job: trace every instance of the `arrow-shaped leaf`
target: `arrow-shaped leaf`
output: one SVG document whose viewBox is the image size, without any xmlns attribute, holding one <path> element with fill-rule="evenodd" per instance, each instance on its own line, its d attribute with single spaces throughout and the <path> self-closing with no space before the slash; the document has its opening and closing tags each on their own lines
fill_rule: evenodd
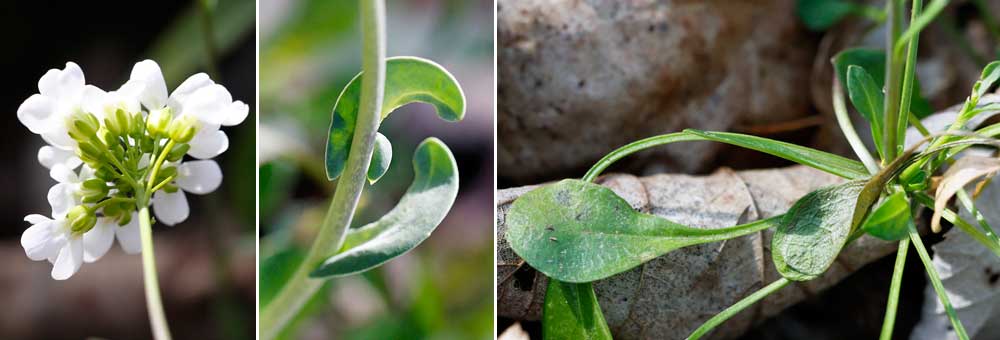
<svg viewBox="0 0 1000 340">
<path fill-rule="evenodd" d="M 341 276 L 356 273 L 374 268 L 414 248 L 426 239 L 444 218 L 454 202 L 458 192 L 458 173 L 456 163 L 450 150 L 437 138 L 429 138 L 418 146 L 413 159 L 415 174 L 413 182 L 396 207 L 377 221 L 362 227 L 350 230 L 346 236 L 344 244 L 340 252 L 324 261 L 310 276 L 316 277 Z"/>
<path fill-rule="evenodd" d="M 394 110 L 404 105 L 415 102 L 422 102 L 434 106 L 439 117 L 448 121 L 458 121 L 464 117 L 465 109 L 464 94 L 453 76 L 439 65 L 429 60 L 415 57 L 394 57 L 386 59 L 385 90 L 380 120 L 384 120 Z M 361 78 L 359 73 L 346 86 L 335 104 L 325 156 L 327 177 L 331 180 L 336 179 L 344 169 L 351 146 L 355 129 L 360 97 Z M 386 150 L 389 140 L 385 140 L 383 145 L 378 145 L 374 154 L 372 167 L 379 168 L 379 164 L 373 163 L 381 159 L 387 159 L 376 154 Z M 369 172 L 369 180 L 373 182 L 378 179 L 377 172 Z"/>
</svg>

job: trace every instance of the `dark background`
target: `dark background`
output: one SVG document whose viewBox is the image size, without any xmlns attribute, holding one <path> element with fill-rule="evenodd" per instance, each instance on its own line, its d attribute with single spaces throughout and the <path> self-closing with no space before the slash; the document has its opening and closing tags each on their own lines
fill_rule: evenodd
<svg viewBox="0 0 1000 340">
<path fill-rule="evenodd" d="M 50 263 L 29 261 L 19 243 L 20 235 L 29 225 L 21 220 L 26 214 L 49 211 L 45 193 L 55 183 L 36 159 L 37 150 L 45 143 L 16 120 L 18 105 L 37 91 L 37 81 L 48 69 L 63 68 L 67 60 L 80 64 L 88 83 L 112 91 L 126 80 L 134 63 L 148 58 L 156 60 L 164 70 L 169 90 L 174 88 L 189 75 L 206 70 L 200 11 L 194 1 L 4 1 L 0 6 L 0 62 L 3 72 L 0 94 L 0 110 L 5 117 L 0 125 L 0 189 L 0 302 L 0 339 L 79 339 L 90 336 L 113 339 L 144 339 L 150 336 L 142 289 L 140 256 L 125 255 L 117 244 L 98 262 L 85 265 L 68 281 L 56 281 L 49 278 Z M 167 317 L 176 339 L 250 339 L 254 333 L 254 216 L 255 68 L 254 5 L 252 0 L 221 0 L 217 6 L 213 25 L 219 53 L 217 82 L 223 84 L 238 99 L 250 104 L 251 115 L 240 126 L 224 128 L 230 139 L 230 150 L 217 158 L 225 174 L 221 188 L 208 196 L 187 195 L 191 208 L 191 218 L 173 228 L 154 224 L 155 248 Z"/>
</svg>

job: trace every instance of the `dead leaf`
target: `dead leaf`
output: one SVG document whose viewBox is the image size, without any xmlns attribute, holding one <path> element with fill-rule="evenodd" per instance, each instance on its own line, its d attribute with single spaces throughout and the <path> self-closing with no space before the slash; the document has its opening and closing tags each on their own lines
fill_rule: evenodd
<svg viewBox="0 0 1000 340">
<path fill-rule="evenodd" d="M 950 199 L 960 190 L 966 185 L 980 178 L 989 178 L 996 174 L 1000 169 L 1000 159 L 992 157 L 970 156 L 966 156 L 961 158 L 945 172 L 935 194 L 935 203 L 931 226 L 932 231 L 936 233 L 941 231 L 940 222 L 941 214 Z"/>
</svg>

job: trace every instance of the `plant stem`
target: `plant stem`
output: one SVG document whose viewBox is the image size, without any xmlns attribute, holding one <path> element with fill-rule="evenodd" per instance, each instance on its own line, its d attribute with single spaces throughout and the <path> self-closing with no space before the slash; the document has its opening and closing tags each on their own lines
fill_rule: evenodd
<svg viewBox="0 0 1000 340">
<path fill-rule="evenodd" d="M 944 288 L 939 276 L 920 238 L 919 234 L 911 222 L 909 228 L 910 238 L 924 265 L 928 278 L 936 292 L 952 324 L 954 330 L 959 339 L 964 340 L 969 339 L 965 329 L 957 315 Z"/>
<path fill-rule="evenodd" d="M 861 140 L 849 118 L 846 107 L 846 104 L 842 88 L 836 75 L 833 77 L 832 92 L 832 98 L 835 115 L 840 128 L 852 149 L 869 172 L 875 175 L 879 170 L 879 165 Z"/>
<path fill-rule="evenodd" d="M 782 288 L 788 285 L 791 281 L 786 278 L 782 277 L 729 307 L 711 318 L 695 330 L 687 339 L 690 340 L 698 339 L 705 335 L 717 326 L 756 302 Z"/>
<path fill-rule="evenodd" d="M 893 275 L 891 281 L 885 316 L 880 337 L 881 340 L 891 340 L 897 311 L 901 284 L 907 255 L 907 251 L 910 243 L 908 239 L 904 239 L 898 242 L 898 247 Z"/>
<path fill-rule="evenodd" d="M 897 126 L 886 126 L 887 129 L 896 128 L 896 136 L 905 136 L 913 93 L 915 78 L 915 73 L 919 36 L 918 30 L 909 41 L 907 47 L 906 59 L 903 68 L 903 77 L 901 98 L 898 112 L 885 112 L 886 115 L 897 114 Z M 922 0 L 912 1 L 911 18 L 910 22 L 912 23 L 916 21 L 922 10 Z M 906 140 L 900 140 L 895 142 L 896 154 L 901 153 Z"/>
<path fill-rule="evenodd" d="M 901 27 L 901 0 L 889 0 L 886 4 L 887 22 L 889 26 L 887 30 L 886 65 L 885 79 L 886 93 L 883 113 L 884 117 L 883 142 L 882 149 L 884 153 L 883 165 L 887 164 L 897 157 L 897 131 L 898 117 L 895 113 L 899 110 L 901 91 L 900 85 L 904 65 L 900 62 L 901 57 L 895 53 L 894 47 L 900 35 Z"/>
<path fill-rule="evenodd" d="M 163 307 L 159 288 L 153 246 L 151 225 L 148 205 L 144 201 L 138 212 L 138 216 L 140 227 L 140 235 L 142 248 L 143 280 L 148 312 L 154 339 L 159 340 L 167 340 L 171 339 L 170 333 Z"/>
<path fill-rule="evenodd" d="M 175 141 L 171 139 L 167 143 L 156 160 L 151 169 L 149 177 L 147 179 L 146 192 L 151 196 L 154 192 L 153 187 L 155 183 L 154 182 L 159 171 L 167 156 L 174 146 L 175 145 Z"/>
<path fill-rule="evenodd" d="M 384 92 L 385 62 L 385 13 L 383 0 L 360 0 L 360 9 L 363 40 L 361 98 L 355 131 L 347 161 L 322 226 L 307 255 L 291 278 L 274 299 L 262 311 L 260 318 L 261 339 L 273 339 L 298 312 L 309 298 L 323 285 L 324 280 L 310 278 L 310 273 L 327 257 L 337 252 L 342 245 L 345 233 L 350 224 L 363 188 L 366 182 L 366 175 L 372 156 Z"/>
</svg>

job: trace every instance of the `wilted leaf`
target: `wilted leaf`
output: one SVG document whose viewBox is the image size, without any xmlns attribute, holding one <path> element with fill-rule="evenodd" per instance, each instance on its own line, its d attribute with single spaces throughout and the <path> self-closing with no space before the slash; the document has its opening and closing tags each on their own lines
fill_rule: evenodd
<svg viewBox="0 0 1000 340">
<path fill-rule="evenodd" d="M 462 91 L 454 77 L 439 65 L 429 60 L 413 57 L 394 57 L 386 59 L 386 70 L 384 86 L 384 95 L 380 120 L 384 120 L 394 110 L 404 105 L 415 102 L 422 102 L 434 106 L 439 117 L 447 121 L 459 121 L 465 116 L 465 99 Z M 346 86 L 335 104 L 325 155 L 327 176 L 331 180 L 336 179 L 344 169 L 353 139 L 359 106 L 361 86 L 360 73 Z"/>
<path fill-rule="evenodd" d="M 805 195 L 795 203 L 783 217 L 772 241 L 772 256 L 779 274 L 791 280 L 800 281 L 810 280 L 822 274 L 831 265 L 846 243 L 852 231 L 852 225 L 859 196 L 867 181 L 852 181 L 846 183 L 822 188 Z"/>
<path fill-rule="evenodd" d="M 352 229 L 347 234 L 341 251 L 324 261 L 310 276 L 318 277 L 342 276 L 367 270 L 378 266 L 412 249 L 424 241 L 445 217 L 453 204 L 458 192 L 458 173 L 454 158 L 450 151 L 442 142 L 435 138 L 429 138 L 418 146 L 413 159 L 415 173 L 413 182 L 396 207 L 377 221 L 360 228 Z"/>
<path fill-rule="evenodd" d="M 507 238 L 513 250 L 534 268 L 554 279 L 569 282 L 591 282 L 620 273 L 673 250 L 687 246 L 733 238 L 776 226 L 779 218 L 772 218 L 733 227 L 716 229 L 698 229 L 678 224 L 657 216 L 634 211 L 625 200 L 603 186 L 579 180 L 568 179 L 527 192 L 514 202 L 507 216 Z"/>
<path fill-rule="evenodd" d="M 576 339 L 587 340 L 612 339 L 610 331 L 601 311 L 591 284 L 587 283 L 570 283 L 553 280 L 548 284 L 543 311 L 543 339 Z"/>
<path fill-rule="evenodd" d="M 941 214 L 948 202 L 956 193 L 959 190 L 969 183 L 981 177 L 990 177 L 996 174 L 1000 169 L 1000 159 L 991 157 L 969 156 L 961 158 L 952 165 L 944 174 L 935 194 L 934 212 L 931 227 L 934 232 L 940 232 L 940 224 Z"/>
</svg>

